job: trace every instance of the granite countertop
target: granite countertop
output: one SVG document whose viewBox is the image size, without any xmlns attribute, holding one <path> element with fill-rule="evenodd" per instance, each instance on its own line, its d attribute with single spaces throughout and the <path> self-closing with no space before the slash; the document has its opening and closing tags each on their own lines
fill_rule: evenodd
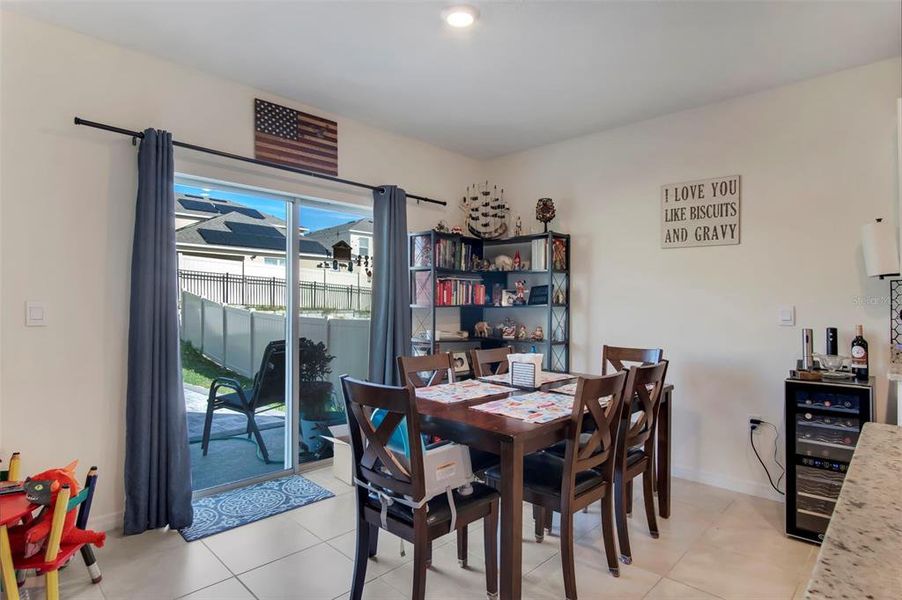
<svg viewBox="0 0 902 600">
<path fill-rule="evenodd" d="M 809 599 L 869 599 L 898 598 L 902 591 L 902 490 L 902 427 L 866 422 L 858 442 L 805 595 Z"/>
</svg>

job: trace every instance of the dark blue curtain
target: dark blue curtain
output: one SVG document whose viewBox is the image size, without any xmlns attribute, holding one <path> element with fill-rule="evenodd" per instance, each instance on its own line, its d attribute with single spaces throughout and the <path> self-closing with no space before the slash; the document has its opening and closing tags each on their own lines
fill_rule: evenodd
<svg viewBox="0 0 902 600">
<path fill-rule="evenodd" d="M 190 464 L 181 373 L 177 304 L 178 293 L 174 211 L 173 150 L 171 133 L 147 129 L 140 145 L 138 159 L 139 171 L 131 271 L 130 319 L 129 327 L 125 475 L 126 502 L 124 528 L 126 535 L 167 526 L 178 529 L 192 524 Z"/>
<path fill-rule="evenodd" d="M 396 356 L 408 354 L 411 342 L 411 329 L 406 208 L 406 191 L 395 186 L 384 186 L 374 191 L 374 269 L 369 358 L 369 381 L 381 384 L 399 385 Z"/>
</svg>

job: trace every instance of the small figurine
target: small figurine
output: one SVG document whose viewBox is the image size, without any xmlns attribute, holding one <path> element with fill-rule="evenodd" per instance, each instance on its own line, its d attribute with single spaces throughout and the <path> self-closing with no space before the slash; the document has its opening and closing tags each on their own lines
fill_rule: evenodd
<svg viewBox="0 0 902 600">
<path fill-rule="evenodd" d="M 516 338 L 518 340 L 528 340 L 528 335 L 526 326 L 521 324 L 518 328 Z"/>
<path fill-rule="evenodd" d="M 512 269 L 516 271 L 520 270 L 522 265 L 521 257 L 518 249 L 513 257 L 512 264 Z"/>
<path fill-rule="evenodd" d="M 516 335 L 516 326 L 514 322 L 508 317 L 500 327 L 502 333 L 501 337 L 505 339 L 515 339 Z"/>
<path fill-rule="evenodd" d="M 483 270 L 482 267 L 483 263 L 479 256 L 473 255 L 471 259 L 471 264 L 470 268 L 474 271 L 479 271 Z"/>
<path fill-rule="evenodd" d="M 566 270 L 566 246 L 563 239 L 556 238 L 553 242 L 553 266 L 554 270 L 562 271 Z"/>
<path fill-rule="evenodd" d="M 498 271 L 511 271 L 513 264 L 513 259 L 507 255 L 501 254 L 494 258 L 494 264 Z"/>
<path fill-rule="evenodd" d="M 537 326 L 530 337 L 534 341 L 544 341 L 544 332 L 542 326 Z"/>
<path fill-rule="evenodd" d="M 558 287 L 555 291 L 553 295 L 553 304 L 560 305 L 566 304 L 566 297 L 565 293 L 561 287 Z"/>
<path fill-rule="evenodd" d="M 514 233 L 515 236 L 521 236 L 522 234 L 522 221 L 520 216 L 518 215 L 515 220 Z"/>
<path fill-rule="evenodd" d="M 479 337 L 484 338 L 490 336 L 490 328 L 488 323 L 484 321 L 480 321 L 475 324 L 474 329 L 474 337 Z"/>
<path fill-rule="evenodd" d="M 526 280 L 516 280 L 515 285 L 516 295 L 513 304 L 516 305 L 525 305 L 527 301 L 525 296 L 526 292 L 525 285 L 526 287 Z"/>
<path fill-rule="evenodd" d="M 447 224 L 444 220 L 440 220 L 434 228 L 435 231 L 441 233 L 449 233 L 449 228 Z"/>
<path fill-rule="evenodd" d="M 463 233 L 462 227 L 456 225 L 451 228 L 450 232 L 453 234 L 458 235 L 462 235 Z"/>
</svg>

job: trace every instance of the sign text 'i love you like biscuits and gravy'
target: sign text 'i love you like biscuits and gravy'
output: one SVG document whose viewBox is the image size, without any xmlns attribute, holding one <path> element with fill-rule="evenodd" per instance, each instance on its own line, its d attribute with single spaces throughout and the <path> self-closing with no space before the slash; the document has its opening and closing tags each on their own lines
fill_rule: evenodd
<svg viewBox="0 0 902 600">
<path fill-rule="evenodd" d="M 661 248 L 671 248 L 723 245 L 734 245 L 740 243 L 740 175 L 665 185 L 661 189 Z"/>
</svg>

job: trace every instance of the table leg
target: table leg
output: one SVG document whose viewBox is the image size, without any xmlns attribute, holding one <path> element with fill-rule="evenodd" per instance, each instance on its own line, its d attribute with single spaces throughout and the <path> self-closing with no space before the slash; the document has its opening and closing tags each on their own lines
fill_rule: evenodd
<svg viewBox="0 0 902 600">
<path fill-rule="evenodd" d="M 501 600 L 519 600 L 521 596 L 522 572 L 522 508 L 523 486 L 523 449 L 517 442 L 506 442 L 501 445 L 500 459 L 501 463 L 501 529 L 500 594 Z"/>
<path fill-rule="evenodd" d="M 656 478 L 659 514 L 663 518 L 669 518 L 671 510 L 670 492 L 671 486 L 671 427 L 672 405 L 671 391 L 667 390 L 662 395 L 662 403 L 659 409 L 657 438 L 657 468 Z"/>
<path fill-rule="evenodd" d="M 2 572 L 3 589 L 5 596 L 8 600 L 19 600 L 18 586 L 13 566 L 12 557 L 7 528 L 6 524 L 0 527 L 0 572 Z"/>
</svg>

